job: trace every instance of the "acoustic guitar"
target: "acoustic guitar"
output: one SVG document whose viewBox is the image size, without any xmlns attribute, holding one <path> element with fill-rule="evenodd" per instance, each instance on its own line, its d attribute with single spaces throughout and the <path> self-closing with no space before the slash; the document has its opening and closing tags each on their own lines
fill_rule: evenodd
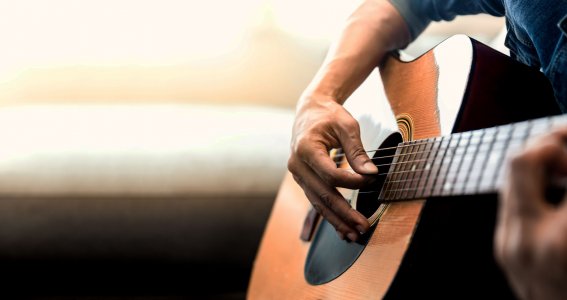
<svg viewBox="0 0 567 300">
<path fill-rule="evenodd" d="M 496 192 L 501 184 L 506 157 L 521 147 L 526 140 L 567 121 L 560 113 L 549 82 L 539 71 L 521 64 L 483 44 L 466 36 L 460 35 L 450 38 L 416 59 L 405 61 L 395 56 L 388 57 L 378 68 L 381 84 L 375 79 L 369 83 L 377 87 L 375 95 L 351 96 L 344 105 L 360 123 L 363 143 L 379 169 L 376 185 L 359 190 L 339 189 L 352 206 L 368 218 L 372 229 L 356 242 L 341 241 L 332 226 L 310 212 L 311 205 L 290 174 L 285 176 L 274 205 L 255 261 L 247 295 L 249 299 L 403 299 L 427 298 L 476 299 L 484 297 L 495 299 L 514 298 L 493 257 L 492 243 L 497 207 Z M 340 168 L 349 168 L 341 152 L 334 149 L 331 153 Z"/>
</svg>

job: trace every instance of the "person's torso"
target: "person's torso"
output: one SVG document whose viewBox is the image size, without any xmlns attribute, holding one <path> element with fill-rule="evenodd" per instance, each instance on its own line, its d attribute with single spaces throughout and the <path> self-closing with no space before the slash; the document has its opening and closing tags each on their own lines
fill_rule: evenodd
<svg viewBox="0 0 567 300">
<path fill-rule="evenodd" d="M 525 64 L 539 68 L 548 77 L 552 84 L 559 104 L 563 112 L 567 112 L 567 43 L 567 0 L 502 0 L 504 5 L 508 32 L 505 43 L 510 50 L 512 57 Z"/>
</svg>

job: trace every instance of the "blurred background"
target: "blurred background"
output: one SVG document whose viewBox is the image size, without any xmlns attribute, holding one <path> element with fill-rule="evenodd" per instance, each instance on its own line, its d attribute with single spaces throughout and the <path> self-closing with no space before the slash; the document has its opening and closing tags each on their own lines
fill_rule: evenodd
<svg viewBox="0 0 567 300">
<path fill-rule="evenodd" d="M 321 62 L 330 42 L 340 29 L 342 22 L 359 2 L 351 0 L 244 0 L 240 1 L 220 0 L 203 1 L 183 0 L 93 0 L 7 1 L 0 1 L 0 104 L 16 104 L 34 102 L 133 102 L 172 101 L 211 104 L 256 104 L 291 108 Z M 408 51 L 414 54 L 422 52 L 454 33 L 466 33 L 483 41 L 491 40 L 503 26 L 502 20 L 486 16 L 465 17 L 452 24 L 434 24 Z"/>
<path fill-rule="evenodd" d="M 347 17 L 360 1 L 349 0 L 27 0 L 0 0 L 0 262 L 4 269 L 2 297 L 13 291 L 30 291 L 34 295 L 50 296 L 135 295 L 192 295 L 199 299 L 244 299 L 253 260 L 281 180 L 285 174 L 295 103 L 321 64 L 329 46 Z M 486 16 L 460 17 L 455 22 L 434 24 L 406 51 L 415 57 L 453 34 L 464 33 L 488 43 L 503 32 L 503 20 Z"/>
</svg>

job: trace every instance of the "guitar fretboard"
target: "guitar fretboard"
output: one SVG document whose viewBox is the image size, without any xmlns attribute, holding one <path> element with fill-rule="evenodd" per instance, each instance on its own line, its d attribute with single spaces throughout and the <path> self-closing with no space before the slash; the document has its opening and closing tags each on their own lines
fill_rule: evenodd
<svg viewBox="0 0 567 300">
<path fill-rule="evenodd" d="M 502 184 L 504 177 L 504 164 L 510 154 L 520 150 L 528 139 L 546 132 L 552 128 L 562 124 L 567 124 L 567 116 L 555 116 L 473 131 L 454 134 L 436 138 L 399 143 L 390 169 L 379 196 L 379 200 L 388 201 L 404 200 L 442 196 L 449 196 L 494 193 Z"/>
</svg>

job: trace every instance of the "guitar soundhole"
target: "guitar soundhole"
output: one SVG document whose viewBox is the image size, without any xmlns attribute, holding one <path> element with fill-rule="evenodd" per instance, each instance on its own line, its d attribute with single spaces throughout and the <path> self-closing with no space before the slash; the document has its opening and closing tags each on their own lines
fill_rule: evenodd
<svg viewBox="0 0 567 300">
<path fill-rule="evenodd" d="M 395 134 L 388 137 L 382 144 L 378 151 L 375 152 L 372 159 L 379 169 L 378 175 L 376 175 L 376 181 L 371 185 L 360 190 L 357 197 L 355 208 L 369 220 L 371 224 L 376 222 L 376 215 L 381 203 L 378 199 L 380 193 L 386 177 L 386 175 L 389 171 L 393 157 L 396 151 L 396 146 L 402 141 L 400 135 Z"/>
<path fill-rule="evenodd" d="M 372 227 L 368 232 L 363 235 L 356 242 L 352 242 L 339 239 L 333 226 L 323 219 L 320 224 L 311 243 L 305 264 L 304 272 L 306 281 L 310 284 L 315 285 L 323 284 L 335 279 L 351 267 L 358 258 L 365 248 L 376 227 Z M 354 191 L 350 198 L 352 205 L 370 220 L 371 224 L 375 224 L 379 218 L 372 221 L 370 219 L 378 215 L 381 210 L 378 198 L 381 189 L 397 146 L 402 140 L 400 134 L 392 134 L 382 144 L 379 151 L 376 152 L 373 160 L 379 167 L 379 174 L 376 176 L 377 180 L 375 184 L 359 191 Z"/>
</svg>

